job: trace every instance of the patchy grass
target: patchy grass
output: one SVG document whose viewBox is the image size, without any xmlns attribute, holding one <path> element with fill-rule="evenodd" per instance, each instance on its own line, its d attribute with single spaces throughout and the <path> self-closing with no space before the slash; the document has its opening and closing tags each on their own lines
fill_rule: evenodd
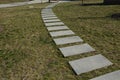
<svg viewBox="0 0 120 80">
<path fill-rule="evenodd" d="M 66 60 L 64 59 L 56 48 L 52 40 L 48 34 L 48 32 L 45 27 L 42 21 L 42 19 L 40 13 L 41 9 L 45 7 L 48 4 L 36 4 L 35 3 L 34 8 L 30 9 L 28 4 L 28 6 L 19 7 L 9 8 L 0 9 L 0 29 L 1 27 L 0 36 L 0 79 L 3 80 L 71 80 L 69 79 L 74 80 L 75 76 L 74 78 L 73 74 L 69 68 Z"/>
<path fill-rule="evenodd" d="M 23 6 L 11 8 L 8 8 L 0 9 L 0 64 L 0 79 L 3 80 L 76 80 L 76 77 L 70 67 L 66 58 L 63 58 L 62 54 L 59 51 L 49 35 L 47 30 L 43 23 L 40 13 L 41 9 L 45 7 L 48 3 L 45 4 L 37 4 L 31 5 L 35 7 L 33 8 L 29 8 L 30 5 Z"/>
<path fill-rule="evenodd" d="M 68 60 L 72 60 L 81 58 L 94 55 L 97 54 L 101 54 L 108 58 L 110 61 L 114 63 L 114 65 L 100 69 L 96 70 L 83 74 L 76 76 L 78 80 L 87 80 L 104 74 L 107 73 L 120 69 L 120 36 L 120 20 L 116 19 L 112 19 L 111 16 L 113 14 L 120 13 L 120 5 L 106 5 L 98 4 L 104 2 L 99 0 L 98 1 L 94 0 L 90 1 L 90 0 L 85 0 L 85 4 L 91 4 L 93 5 L 84 5 L 82 6 L 80 1 L 74 2 L 64 3 L 57 5 L 54 9 L 54 11 L 59 18 L 72 30 L 86 42 L 83 43 L 88 43 L 97 50 L 95 51 L 97 52 L 93 52 L 86 54 L 79 55 L 67 58 Z M 92 3 L 94 2 L 94 6 Z M 88 3 L 86 2 L 88 1 Z M 97 4 L 95 4 L 96 2 Z"/>
<path fill-rule="evenodd" d="M 0 4 L 4 4 L 8 3 L 19 2 L 28 1 L 26 0 L 0 0 Z"/>
<path fill-rule="evenodd" d="M 41 9 L 45 7 L 45 6 L 49 4 L 38 4 L 32 5 L 35 7 L 33 8 L 29 8 L 29 5 L 20 7 L 8 8 L 0 9 L 0 64 L 0 79 L 3 80 L 87 80 L 94 77 L 101 75 L 108 72 L 111 72 L 120 68 L 119 52 L 120 48 L 119 46 L 120 40 L 118 36 L 120 36 L 119 31 L 119 22 L 120 21 L 109 18 L 96 18 L 96 17 L 101 17 L 107 16 L 112 14 L 115 12 L 119 12 L 118 9 L 119 6 L 112 6 L 114 5 L 106 6 L 81 6 L 80 7 L 79 2 L 72 2 L 68 3 L 64 3 L 57 6 L 54 10 L 57 14 L 65 23 L 67 25 L 78 35 L 83 38 L 83 39 L 97 50 L 96 52 L 71 57 L 67 58 L 64 58 L 53 42 L 46 29 L 46 28 L 43 23 L 42 20 L 40 13 Z M 99 54 L 99 53 L 103 54 L 105 56 L 111 61 L 115 64 L 114 65 L 109 67 L 104 68 L 97 70 L 78 76 L 75 75 L 68 63 L 68 61 L 73 60 L 80 58 L 86 57 L 92 55 Z M 105 10 L 107 10 L 107 13 L 101 13 Z M 87 18 L 86 17 L 86 16 L 89 17 L 91 18 Z M 95 18 L 92 18 L 91 17 L 95 17 Z M 92 12 L 94 11 L 95 13 Z"/>
</svg>

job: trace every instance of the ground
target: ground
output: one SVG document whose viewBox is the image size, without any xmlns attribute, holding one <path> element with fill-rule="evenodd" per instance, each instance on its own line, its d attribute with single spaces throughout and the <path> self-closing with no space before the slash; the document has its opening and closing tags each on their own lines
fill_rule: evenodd
<svg viewBox="0 0 120 80">
<path fill-rule="evenodd" d="M 3 80 L 87 80 L 104 74 L 110 72 L 120 69 L 120 60 L 118 56 L 120 56 L 119 52 L 120 48 L 120 33 L 119 29 L 120 21 L 116 19 L 113 19 L 109 16 L 115 13 L 120 13 L 119 10 L 120 5 L 107 5 L 109 6 L 103 5 L 82 6 L 81 7 L 80 2 L 71 2 L 67 3 L 63 3 L 59 5 L 54 8 L 54 11 L 58 16 L 64 23 L 87 43 L 88 43 L 96 49 L 96 52 L 89 53 L 89 55 L 84 54 L 82 55 L 66 58 L 64 58 L 52 40 L 44 24 L 43 23 L 40 13 L 41 9 L 45 7 L 49 3 L 43 4 L 37 4 L 34 5 L 33 4 L 34 8 L 29 8 L 29 5 L 20 7 L 8 8 L 0 9 L 0 64 L 0 79 Z M 86 57 L 91 55 L 95 55 L 96 54 L 101 54 L 108 58 L 110 61 L 114 63 L 114 65 L 97 70 L 92 71 L 78 76 L 76 76 L 72 70 L 72 69 L 68 63 L 68 61 Z"/>
</svg>

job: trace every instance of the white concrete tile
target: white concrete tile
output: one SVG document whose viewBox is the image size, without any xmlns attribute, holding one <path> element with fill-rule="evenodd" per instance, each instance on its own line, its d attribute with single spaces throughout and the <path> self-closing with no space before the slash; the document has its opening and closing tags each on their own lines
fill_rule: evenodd
<svg viewBox="0 0 120 80">
<path fill-rule="evenodd" d="M 70 30 L 63 30 L 65 31 L 60 31 L 50 32 L 50 34 L 52 37 L 56 37 L 69 35 L 75 35 L 73 34 L 75 33 Z"/>
<path fill-rule="evenodd" d="M 64 23 L 62 22 L 55 22 L 51 23 L 45 23 L 46 26 L 55 26 L 60 25 L 64 25 Z"/>
<path fill-rule="evenodd" d="M 41 15 L 44 15 L 42 16 L 47 15 L 56 15 L 53 13 L 41 13 Z"/>
<path fill-rule="evenodd" d="M 52 12 L 41 12 L 41 14 L 55 14 Z"/>
<path fill-rule="evenodd" d="M 43 18 L 45 16 L 49 16 L 47 17 L 52 16 L 57 16 L 54 14 L 42 14 Z"/>
<path fill-rule="evenodd" d="M 43 20 L 55 19 L 58 19 L 58 17 L 45 17 L 47 18 L 43 18 Z"/>
<path fill-rule="evenodd" d="M 67 26 L 56 26 L 52 27 L 47 27 L 48 31 L 60 30 L 69 29 Z"/>
<path fill-rule="evenodd" d="M 78 36 L 73 36 L 69 37 L 60 38 L 52 39 L 55 41 L 56 45 L 60 45 L 65 44 L 78 42 L 83 42 L 83 40 Z"/>
<path fill-rule="evenodd" d="M 116 71 L 103 75 L 102 76 L 91 79 L 89 80 L 120 80 L 120 70 Z"/>
<path fill-rule="evenodd" d="M 60 50 L 64 56 L 65 57 L 74 55 L 83 54 L 83 53 L 86 54 L 84 53 L 95 51 L 95 49 L 90 46 L 90 45 L 86 43 L 86 44 L 77 45 L 71 46 L 60 48 Z"/>
<path fill-rule="evenodd" d="M 98 55 L 92 56 L 80 59 L 72 61 L 69 62 L 69 63 L 77 75 L 88 72 L 94 70 L 105 67 L 113 64 L 106 58 L 100 54 Z M 100 79 L 103 80 L 104 80 L 104 79 Z M 107 79 L 105 79 L 105 80 L 106 80 Z"/>
<path fill-rule="evenodd" d="M 53 19 L 51 20 L 44 20 L 45 23 L 56 22 L 60 22 L 60 20 L 58 19 Z"/>
<path fill-rule="evenodd" d="M 42 18 L 54 17 L 58 17 L 54 15 L 49 15 L 47 16 L 42 16 Z"/>
</svg>

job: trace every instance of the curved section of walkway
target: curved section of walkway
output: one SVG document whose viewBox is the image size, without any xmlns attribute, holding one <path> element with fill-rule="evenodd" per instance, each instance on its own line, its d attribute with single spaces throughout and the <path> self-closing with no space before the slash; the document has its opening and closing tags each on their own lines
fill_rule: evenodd
<svg viewBox="0 0 120 80">
<path fill-rule="evenodd" d="M 89 52 L 91 52 L 95 51 L 95 49 L 91 47 L 88 43 L 84 43 L 82 39 L 78 36 L 71 30 L 56 16 L 52 10 L 53 7 L 58 4 L 61 3 L 61 2 L 57 3 L 54 3 L 44 8 L 41 13 L 43 20 L 44 23 L 49 33 L 56 45 L 63 45 L 65 44 L 69 46 L 65 47 L 59 47 L 59 49 L 64 57 L 67 57 L 76 55 L 85 54 L 89 54 Z M 69 61 L 70 66 L 73 68 L 74 72 L 78 75 L 98 69 L 108 66 L 112 65 L 113 63 L 108 60 L 107 58 L 100 54 L 92 56 L 91 56 L 80 59 L 75 60 L 71 61 Z M 116 77 L 116 72 L 113 72 L 115 73 L 113 73 L 109 76 L 108 74 L 106 77 L 106 75 L 100 78 L 101 79 L 97 78 L 91 80 L 100 80 L 100 79 L 104 80 L 114 80 L 116 78 L 119 79 L 120 79 L 120 77 L 118 74 Z M 111 76 L 114 77 L 113 79 L 111 79 Z M 71 46 L 67 44 L 72 44 L 72 46 Z M 117 72 L 118 73 L 120 74 L 120 71 Z M 78 45 L 74 44 L 77 43 L 78 43 Z"/>
</svg>

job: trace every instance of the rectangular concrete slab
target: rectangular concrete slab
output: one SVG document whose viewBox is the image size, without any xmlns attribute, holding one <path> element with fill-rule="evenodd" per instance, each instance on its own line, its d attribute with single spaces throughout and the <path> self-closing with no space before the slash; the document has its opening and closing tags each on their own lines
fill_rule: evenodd
<svg viewBox="0 0 120 80">
<path fill-rule="evenodd" d="M 83 40 L 78 36 L 73 36 L 71 37 L 67 37 L 61 38 L 53 39 L 57 45 L 59 45 L 71 43 L 79 42 L 83 42 Z"/>
<path fill-rule="evenodd" d="M 55 15 L 49 15 L 45 16 L 42 16 L 42 18 L 53 17 L 58 17 Z"/>
<path fill-rule="evenodd" d="M 51 10 L 43 10 L 40 12 L 54 12 Z"/>
<path fill-rule="evenodd" d="M 45 10 L 47 11 L 41 11 L 45 13 L 53 12 L 50 10 Z"/>
<path fill-rule="evenodd" d="M 56 26 L 52 27 L 47 27 L 48 31 L 60 30 L 69 29 L 67 26 Z"/>
<path fill-rule="evenodd" d="M 52 12 L 48 12 L 50 13 L 46 12 L 41 12 L 41 14 L 55 14 Z"/>
<path fill-rule="evenodd" d="M 71 56 L 74 55 L 81 54 L 94 51 L 96 50 L 90 46 L 90 45 L 86 43 L 84 44 L 71 46 L 60 48 L 59 48 L 62 53 L 64 56 L 65 57 Z"/>
<path fill-rule="evenodd" d="M 56 37 L 69 35 L 74 35 L 75 33 L 73 31 L 69 30 L 63 30 L 65 31 L 60 31 L 50 32 L 50 34 L 52 37 Z"/>
<path fill-rule="evenodd" d="M 58 17 L 47 17 L 42 19 L 46 20 L 53 19 L 58 19 Z"/>
<path fill-rule="evenodd" d="M 69 63 L 77 75 L 88 72 L 94 70 L 105 67 L 113 64 L 111 63 L 113 62 L 111 62 L 106 58 L 100 54 L 98 55 L 92 56 L 81 59 L 76 60 L 72 61 L 69 62 Z M 100 79 L 103 80 L 105 79 Z"/>
<path fill-rule="evenodd" d="M 54 14 L 42 14 L 42 16 L 57 16 Z"/>
<path fill-rule="evenodd" d="M 41 11 L 41 13 L 51 13 L 52 12 L 53 14 L 53 11 Z"/>
<path fill-rule="evenodd" d="M 56 15 L 53 13 L 44 13 L 40 14 L 44 16 L 45 15 Z"/>
<path fill-rule="evenodd" d="M 51 23 L 45 23 L 46 26 L 55 26 L 60 25 L 64 25 L 64 23 L 62 22 L 55 22 Z"/>
<path fill-rule="evenodd" d="M 42 11 L 52 11 L 52 9 L 42 9 Z"/>
<path fill-rule="evenodd" d="M 120 70 L 116 71 L 103 75 L 102 76 L 91 79 L 89 80 L 120 80 Z"/>
<path fill-rule="evenodd" d="M 45 23 L 49 22 L 47 23 L 52 22 L 57 22 L 61 20 L 58 19 L 55 19 L 51 20 L 44 20 Z"/>
<path fill-rule="evenodd" d="M 48 14 L 44 15 L 41 16 L 44 17 L 56 16 L 57 15 L 51 14 L 46 15 Z"/>
<path fill-rule="evenodd" d="M 53 12 L 49 13 L 43 13 L 45 12 L 42 13 L 41 11 L 41 15 L 54 15 L 54 13 Z"/>
</svg>

